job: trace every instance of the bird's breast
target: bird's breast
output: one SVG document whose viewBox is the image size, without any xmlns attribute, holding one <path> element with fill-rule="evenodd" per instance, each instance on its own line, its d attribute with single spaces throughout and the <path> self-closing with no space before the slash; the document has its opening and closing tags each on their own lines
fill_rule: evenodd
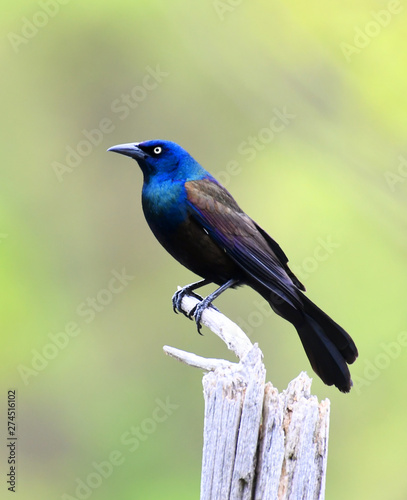
<svg viewBox="0 0 407 500">
<path fill-rule="evenodd" d="M 159 242 L 175 259 L 195 273 L 220 284 L 240 273 L 235 264 L 227 255 L 223 249 L 216 244 L 205 230 L 188 214 L 186 194 L 184 186 L 171 183 L 162 183 L 152 189 L 150 185 L 143 189 L 142 203 L 145 217 L 152 231 Z"/>
<path fill-rule="evenodd" d="M 185 189 L 182 183 L 167 180 L 156 183 L 152 183 L 143 186 L 142 197 L 142 204 L 145 217 L 154 234 L 158 237 L 158 233 L 172 231 L 187 218 L 187 210 Z"/>
</svg>

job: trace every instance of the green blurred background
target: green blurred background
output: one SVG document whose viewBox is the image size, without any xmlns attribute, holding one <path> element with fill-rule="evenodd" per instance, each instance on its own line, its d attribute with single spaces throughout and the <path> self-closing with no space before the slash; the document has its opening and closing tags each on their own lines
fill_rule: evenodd
<svg viewBox="0 0 407 500">
<path fill-rule="evenodd" d="M 407 495 L 406 380 L 407 376 L 406 257 L 407 130 L 406 5 L 398 2 L 349 2 L 187 1 L 41 2 L 3 2 L 1 56 L 2 142 L 0 251 L 2 256 L 1 428 L 2 442 L 1 471 L 6 469 L 5 413 L 7 389 L 17 389 L 18 421 L 18 498 L 33 500 L 79 498 L 106 499 L 190 499 L 199 497 L 203 415 L 201 373 L 163 355 L 164 343 L 207 356 L 234 359 L 223 344 L 208 331 L 200 338 L 191 322 L 171 311 L 171 297 L 177 286 L 196 279 L 160 248 L 144 221 L 140 204 L 141 174 L 136 163 L 105 151 L 111 145 L 154 138 L 172 139 L 182 145 L 229 188 L 241 206 L 281 244 L 312 298 L 352 334 L 361 355 L 351 370 L 356 387 L 346 396 L 314 379 L 313 392 L 321 399 L 329 397 L 332 405 L 327 484 L 327 499 L 405 499 Z M 227 292 L 217 303 L 225 314 L 248 328 L 252 341 L 258 342 L 264 354 L 268 380 L 281 390 L 303 369 L 313 374 L 293 327 L 274 315 L 260 316 L 260 298 L 249 289 Z M 8 495 L 3 473 L 0 497 Z M 129 278 L 112 280 L 122 270 Z"/>
</svg>

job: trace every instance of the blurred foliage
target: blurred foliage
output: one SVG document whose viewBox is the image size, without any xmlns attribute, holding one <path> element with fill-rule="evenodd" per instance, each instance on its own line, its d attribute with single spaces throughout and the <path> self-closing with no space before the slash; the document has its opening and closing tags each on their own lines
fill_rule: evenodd
<svg viewBox="0 0 407 500">
<path fill-rule="evenodd" d="M 407 348 L 400 333 L 407 331 L 406 304 L 407 83 L 406 7 L 397 1 L 305 2 L 158 1 L 74 2 L 55 0 L 5 2 L 1 21 L 2 111 L 1 227 L 0 234 L 3 273 L 1 375 L 3 409 L 8 388 L 18 389 L 18 495 L 27 500 L 75 497 L 80 480 L 94 484 L 87 497 L 97 500 L 116 498 L 187 499 L 199 497 L 203 410 L 200 374 L 163 356 L 164 343 L 212 357 L 230 357 L 224 346 L 208 332 L 198 337 L 192 323 L 172 313 L 170 299 L 177 286 L 195 279 L 162 250 L 148 230 L 140 208 L 141 177 L 137 164 L 105 152 L 113 144 L 156 138 L 175 140 L 187 149 L 232 191 L 241 206 L 279 242 L 306 284 L 309 296 L 351 332 L 361 353 L 352 370 L 355 388 L 346 396 L 314 379 L 313 392 L 332 401 L 327 499 L 406 499 L 406 411 Z M 219 299 L 219 307 L 234 320 L 252 323 L 249 334 L 263 349 L 268 377 L 281 391 L 302 369 L 312 372 L 293 328 L 273 314 L 254 322 L 259 296 L 242 288 Z M 124 271 L 130 276 L 119 292 L 108 291 L 114 272 Z M 152 419 L 158 404 L 168 401 L 176 407 L 159 423 Z M 135 427 L 145 431 L 133 447 L 125 440 Z M 50 360 L 36 361 L 37 371 L 23 372 L 44 349 Z M 322 240 L 334 242 L 324 254 L 317 251 Z M 99 298 L 91 317 L 89 298 Z M 97 466 L 108 476 L 98 484 Z M 273 131 L 276 115 L 287 114 Z"/>
</svg>

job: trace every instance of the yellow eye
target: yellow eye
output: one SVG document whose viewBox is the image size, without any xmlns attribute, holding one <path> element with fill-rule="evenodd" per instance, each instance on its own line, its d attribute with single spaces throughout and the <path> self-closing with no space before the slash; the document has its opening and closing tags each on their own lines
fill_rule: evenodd
<svg viewBox="0 0 407 500">
<path fill-rule="evenodd" d="M 153 150 L 156 155 L 160 154 L 162 152 L 162 148 L 158 146 L 153 149 L 155 150 Z"/>
</svg>

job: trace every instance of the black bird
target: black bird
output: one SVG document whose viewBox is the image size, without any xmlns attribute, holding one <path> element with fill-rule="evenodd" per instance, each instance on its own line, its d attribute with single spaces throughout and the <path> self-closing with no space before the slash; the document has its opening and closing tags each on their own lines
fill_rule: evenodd
<svg viewBox="0 0 407 500">
<path fill-rule="evenodd" d="M 266 299 L 276 313 L 295 326 L 313 369 L 327 385 L 335 385 L 341 392 L 349 392 L 352 385 L 348 364 L 353 363 L 359 354 L 350 335 L 302 293 L 306 289 L 288 267 L 288 259 L 278 244 L 257 224 L 243 212 L 229 192 L 222 186 L 181 147 L 170 141 L 152 140 L 146 142 L 117 145 L 108 150 L 128 156 L 137 161 L 143 173 L 142 204 L 145 217 L 156 238 L 173 257 L 190 270 L 204 279 L 187 286 L 175 293 L 173 300 L 174 311 L 179 310 L 183 296 L 207 284 L 212 283 L 219 285 L 217 290 L 201 301 L 192 312 L 199 330 L 202 313 L 226 289 L 244 285 L 250 286 Z"/>
</svg>

